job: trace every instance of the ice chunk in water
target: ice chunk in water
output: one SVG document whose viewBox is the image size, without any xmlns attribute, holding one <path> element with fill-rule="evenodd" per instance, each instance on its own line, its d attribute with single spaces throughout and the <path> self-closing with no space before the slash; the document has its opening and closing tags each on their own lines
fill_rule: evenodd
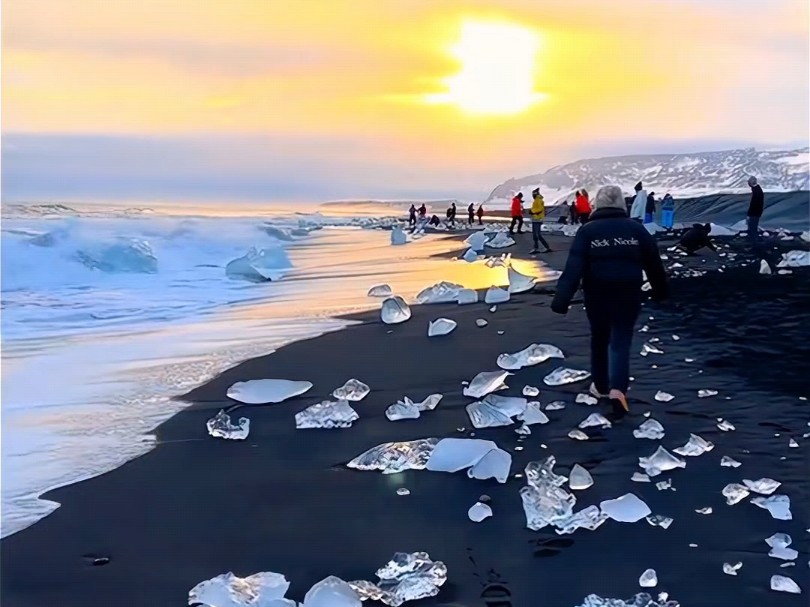
<svg viewBox="0 0 810 607">
<path fill-rule="evenodd" d="M 264 249 L 258 249 L 251 247 L 245 255 L 229 262 L 225 267 L 226 276 L 233 279 L 240 279 L 255 282 L 262 282 L 278 280 L 291 270 L 292 265 L 284 249 L 280 247 Z"/>
<path fill-rule="evenodd" d="M 664 427 L 657 421 L 653 419 L 647 419 L 636 429 L 633 432 L 634 437 L 641 439 L 643 438 L 655 440 L 663 438 L 665 434 Z"/>
<path fill-rule="evenodd" d="M 468 470 L 468 476 L 475 479 L 484 480 L 491 478 L 495 478 L 499 483 L 505 483 L 508 479 L 511 468 L 512 458 L 511 454 L 499 448 L 495 448 L 486 453 L 483 457 Z"/>
<path fill-rule="evenodd" d="M 726 420 L 721 420 L 717 425 L 717 426 L 721 431 L 725 431 L 727 432 L 736 430 L 735 426 L 730 422 Z"/>
<path fill-rule="evenodd" d="M 772 274 L 772 271 L 767 261 L 763 259 L 760 264 L 759 273 L 759 274 L 768 275 Z"/>
<path fill-rule="evenodd" d="M 471 248 L 466 251 L 462 257 L 463 260 L 469 263 L 472 263 L 478 260 L 478 253 L 473 249 Z"/>
<path fill-rule="evenodd" d="M 220 410 L 218 414 L 207 421 L 207 426 L 208 432 L 211 437 L 235 440 L 242 440 L 246 439 L 249 433 L 249 428 L 250 422 L 248 418 L 240 417 L 237 424 L 233 424 L 229 415 L 224 410 Z"/>
<path fill-rule="evenodd" d="M 644 469 L 648 476 L 653 477 L 659 475 L 661 472 L 678 468 L 685 468 L 686 462 L 676 457 L 664 448 L 659 446 L 655 453 L 651 456 L 647 457 L 639 457 L 639 466 Z"/>
<path fill-rule="evenodd" d="M 720 463 L 724 467 L 731 467 L 736 468 L 742 465 L 741 463 L 728 456 L 723 456 Z"/>
<path fill-rule="evenodd" d="M 508 289 L 509 293 L 521 293 L 529 291 L 533 289 L 537 280 L 536 277 L 525 275 L 516 270 L 510 265 L 508 268 L 508 275 L 509 285 Z"/>
<path fill-rule="evenodd" d="M 476 375 L 464 389 L 463 394 L 468 397 L 479 398 L 496 391 L 505 388 L 504 380 L 511 374 L 505 371 L 495 371 L 491 372 L 482 372 Z"/>
<path fill-rule="evenodd" d="M 704 439 L 698 435 L 690 434 L 690 439 L 685 445 L 673 450 L 676 454 L 684 456 L 698 456 L 710 451 L 714 448 L 714 444 Z"/>
<path fill-rule="evenodd" d="M 598 404 L 598 399 L 588 394 L 581 393 L 576 396 L 575 402 L 581 404 L 585 404 L 590 406 Z"/>
<path fill-rule="evenodd" d="M 242 578 L 237 577 L 231 571 L 198 584 L 189 591 L 188 600 L 189 605 L 201 604 L 207 607 L 251 607 L 259 605 L 269 604 L 273 601 L 283 599 L 290 585 L 284 575 L 271 572 L 261 572 Z"/>
<path fill-rule="evenodd" d="M 362 607 L 361 600 L 357 592 L 346 582 L 341 579 L 334 576 L 330 576 L 312 586 L 305 596 L 304 601 L 301 607 Z"/>
<path fill-rule="evenodd" d="M 487 320 L 478 318 L 480 319 L 476 319 L 476 325 L 480 328 L 482 328 L 488 325 L 488 321 Z"/>
<path fill-rule="evenodd" d="M 612 428 L 612 423 L 599 413 L 592 413 L 584 420 L 579 424 L 579 428 L 583 429 L 589 427 Z"/>
<path fill-rule="evenodd" d="M 522 392 L 524 396 L 531 397 L 538 396 L 540 392 L 538 388 L 531 386 L 525 385 Z"/>
<path fill-rule="evenodd" d="M 368 294 L 369 297 L 385 298 L 393 295 L 392 289 L 390 285 L 386 284 L 380 284 L 374 286 L 369 289 Z"/>
<path fill-rule="evenodd" d="M 311 406 L 296 414 L 295 419 L 297 429 L 302 429 L 325 428 L 329 429 L 336 428 L 349 428 L 359 417 L 356 411 L 344 399 L 336 402 L 330 401 L 325 401 Z"/>
<path fill-rule="evenodd" d="M 332 394 L 336 399 L 356 402 L 362 400 L 370 391 L 369 386 L 356 379 L 352 378 L 346 382 L 343 386 L 334 390 Z"/>
<path fill-rule="evenodd" d="M 611 500 L 607 500 L 600 503 L 600 508 L 602 512 L 615 521 L 633 523 L 637 522 L 651 514 L 651 511 L 647 504 L 632 493 L 628 493 L 618 498 Z"/>
<path fill-rule="evenodd" d="M 537 424 L 544 424 L 549 422 L 549 418 L 539 408 L 539 403 L 534 402 L 532 403 L 528 403 L 524 411 L 516 416 L 519 420 L 523 421 L 526 426 Z"/>
<path fill-rule="evenodd" d="M 426 464 L 427 470 L 445 472 L 456 472 L 473 466 L 477 463 L 489 452 L 499 447 L 492 441 L 468 438 L 446 438 L 438 441 Z"/>
<path fill-rule="evenodd" d="M 659 390 L 654 397 L 656 401 L 663 402 L 669 402 L 674 399 L 674 396 L 668 393 Z"/>
<path fill-rule="evenodd" d="M 583 490 L 592 486 L 594 482 L 590 473 L 584 468 L 578 464 L 575 464 L 571 470 L 569 477 L 569 487 L 573 490 Z"/>
<path fill-rule="evenodd" d="M 642 587 L 653 587 L 657 586 L 658 582 L 656 571 L 652 569 L 648 569 L 639 577 L 639 585 Z"/>
<path fill-rule="evenodd" d="M 469 289 L 465 288 L 459 290 L 457 296 L 456 301 L 458 305 L 466 305 L 473 304 L 478 302 L 478 293 L 473 289 Z"/>
<path fill-rule="evenodd" d="M 547 344 L 533 344 L 520 351 L 513 354 L 504 353 L 498 356 L 497 363 L 502 369 L 515 370 L 539 364 L 551 358 L 564 358 L 562 351 L 555 346 Z"/>
<path fill-rule="evenodd" d="M 545 406 L 545 410 L 548 411 L 561 410 L 565 408 L 565 403 L 562 401 L 554 401 Z"/>
<path fill-rule="evenodd" d="M 672 518 L 660 515 L 652 515 L 646 517 L 647 522 L 652 526 L 659 526 L 667 530 L 672 523 L 673 519 Z"/>
<path fill-rule="evenodd" d="M 780 482 L 769 478 L 762 478 L 755 481 L 748 479 L 743 479 L 743 483 L 750 491 L 764 495 L 771 495 L 781 484 Z"/>
<path fill-rule="evenodd" d="M 578 370 L 562 367 L 558 367 L 544 378 L 544 384 L 551 386 L 557 386 L 582 381 L 588 379 L 590 376 L 590 372 L 582 370 Z"/>
<path fill-rule="evenodd" d="M 735 564 L 731 564 L 727 562 L 723 564 L 723 572 L 728 575 L 737 576 L 737 571 L 741 568 L 743 564 L 742 562 L 738 562 Z"/>
<path fill-rule="evenodd" d="M 428 332 L 429 337 L 446 335 L 452 332 L 457 326 L 456 321 L 445 318 L 439 318 L 429 323 Z"/>
<path fill-rule="evenodd" d="M 569 432 L 567 436 L 572 439 L 584 441 L 585 440 L 589 440 L 589 436 L 585 433 L 578 429 L 574 429 Z"/>
<path fill-rule="evenodd" d="M 441 282 L 426 288 L 419 292 L 416 296 L 417 303 L 422 304 L 426 304 L 447 303 L 456 302 L 460 291 L 465 288 L 462 285 L 445 281 Z"/>
<path fill-rule="evenodd" d="M 768 497 L 757 497 L 752 499 L 751 503 L 757 506 L 768 510 L 773 518 L 779 520 L 792 520 L 792 514 L 790 510 L 790 498 L 786 495 L 772 495 Z"/>
<path fill-rule="evenodd" d="M 512 418 L 523 413 L 527 406 L 526 398 L 516 397 L 504 397 L 490 394 L 480 401 L 467 405 L 466 410 L 473 426 L 477 428 L 495 427 L 513 424 Z"/>
<path fill-rule="evenodd" d="M 739 502 L 751 493 L 743 486 L 736 483 L 730 483 L 722 491 L 722 493 L 726 498 L 728 505 L 733 505 Z"/>
<path fill-rule="evenodd" d="M 470 520 L 477 523 L 482 521 L 487 518 L 491 517 L 493 515 L 491 507 L 487 504 L 476 502 L 468 511 L 468 516 Z"/>
<path fill-rule="evenodd" d="M 376 574 L 380 581 L 376 584 L 364 580 L 348 582 L 353 590 L 364 600 L 380 601 L 392 607 L 399 607 L 406 602 L 436 596 L 440 588 L 447 581 L 447 566 L 440 561 L 433 562 L 427 553 L 417 552 L 413 553 L 396 553 L 386 566 L 378 570 Z"/>
<path fill-rule="evenodd" d="M 495 286 L 491 286 L 487 291 L 485 295 L 485 303 L 490 304 L 497 304 L 506 302 L 510 300 L 510 296 L 509 291 L 503 289 Z"/>
<path fill-rule="evenodd" d="M 411 469 L 425 469 L 430 458 L 439 440 L 435 437 L 410 441 L 384 443 L 370 449 L 356 457 L 347 464 L 348 467 L 360 470 L 379 470 L 384 474 L 392 474 Z"/>
<path fill-rule="evenodd" d="M 771 590 L 796 594 L 800 594 L 801 590 L 794 580 L 789 577 L 778 575 L 772 575 L 770 584 Z"/>
<path fill-rule="evenodd" d="M 718 391 L 709 389 L 702 389 L 698 391 L 698 397 L 700 398 L 704 398 L 718 395 Z"/>
<path fill-rule="evenodd" d="M 235 383 L 227 390 L 227 396 L 232 399 L 247 404 L 257 404 L 278 403 L 302 394 L 311 389 L 313 384 L 307 381 L 295 381 L 279 379 L 262 379 Z"/>
<path fill-rule="evenodd" d="M 401 296 L 393 296 L 384 300 L 381 307 L 381 321 L 386 324 L 399 324 L 408 320 L 411 318 L 411 309 Z"/>
</svg>

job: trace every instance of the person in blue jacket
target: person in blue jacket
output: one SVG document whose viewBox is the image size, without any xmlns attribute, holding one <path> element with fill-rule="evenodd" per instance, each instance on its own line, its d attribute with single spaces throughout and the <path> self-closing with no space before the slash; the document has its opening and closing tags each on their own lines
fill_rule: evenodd
<svg viewBox="0 0 810 607">
<path fill-rule="evenodd" d="M 656 242 L 643 225 L 628 218 L 623 194 L 619 186 L 605 186 L 598 191 L 594 204 L 594 211 L 588 223 L 580 228 L 573 241 L 564 271 L 560 277 L 551 307 L 554 312 L 565 314 L 576 291 L 582 282 L 586 312 L 591 326 L 591 373 L 593 382 L 589 391 L 599 398 L 606 397 L 625 411 L 629 410 L 626 394 L 629 386 L 629 359 L 635 323 L 640 312 L 642 297 L 643 271 L 647 274 L 652 290 L 653 300 L 664 300 L 667 296 L 667 283 L 665 273 Z"/>
<path fill-rule="evenodd" d="M 674 218 L 675 202 L 672 196 L 668 193 L 666 193 L 662 201 L 662 227 L 668 229 L 672 229 L 674 224 Z"/>
</svg>

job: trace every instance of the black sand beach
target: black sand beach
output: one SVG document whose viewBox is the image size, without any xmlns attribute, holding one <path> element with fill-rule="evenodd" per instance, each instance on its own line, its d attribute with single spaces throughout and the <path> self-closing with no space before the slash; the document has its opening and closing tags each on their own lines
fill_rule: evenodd
<svg viewBox="0 0 810 607">
<path fill-rule="evenodd" d="M 3 607 L 165 607 L 187 605 L 187 592 L 199 582 L 231 570 L 242 577 L 262 570 L 283 573 L 293 583 L 287 596 L 301 601 L 310 585 L 332 574 L 347 580 L 368 579 L 397 551 L 425 551 L 448 566 L 448 579 L 438 596 L 412 605 L 456 607 L 574 607 L 590 594 L 626 599 L 641 591 L 638 578 L 648 567 L 658 571 L 658 588 L 685 606 L 806 606 L 810 583 L 808 437 L 810 378 L 810 280 L 806 270 L 786 275 L 758 275 L 758 264 L 672 280 L 672 302 L 644 307 L 634 348 L 630 415 L 603 432 L 589 428 L 590 441 L 573 441 L 566 434 L 592 412 L 607 409 L 573 403 L 588 382 L 548 389 L 541 379 L 559 364 L 553 360 L 515 372 L 506 395 L 520 395 L 524 384 L 540 387 L 542 404 L 564 399 L 567 408 L 549 412 L 550 424 L 532 426 L 532 434 L 522 441 L 511 427 L 475 431 L 475 437 L 490 439 L 513 454 L 512 477 L 529 462 L 555 455 L 559 474 L 579 463 L 593 474 L 594 486 L 577 494 L 577 509 L 632 492 L 648 503 L 654 513 L 675 519 L 669 529 L 608 521 L 598 529 L 559 536 L 550 529 L 528 531 L 519 493 L 525 478 L 511 478 L 506 484 L 468 479 L 467 475 L 414 471 L 393 475 L 346 469 L 344 463 L 381 442 L 421 438 L 472 436 L 461 384 L 481 371 L 496 370 L 496 357 L 536 342 L 556 345 L 566 353 L 565 366 L 588 369 L 588 325 L 580 302 L 565 318 L 550 312 L 548 289 L 514 296 L 491 314 L 486 304 L 417 306 L 409 322 L 391 327 L 379 323 L 378 311 L 356 316 L 358 326 L 287 346 L 270 355 L 245 362 L 183 397 L 194 404 L 158 427 L 158 448 L 110 473 L 44 495 L 62 506 L 41 522 L 0 542 Z M 251 434 L 244 443 L 211 439 L 204 424 L 220 409 L 235 406 L 224 394 L 233 382 L 268 377 L 313 381 L 314 388 L 304 396 L 278 405 L 238 407 L 238 414 L 251 418 Z M 355 407 L 361 419 L 343 430 L 295 430 L 294 413 L 322 400 L 352 376 L 368 384 L 373 391 Z M 670 450 L 686 443 L 691 432 L 715 443 L 715 449 L 654 480 L 671 479 L 673 489 L 660 491 L 653 483 L 631 482 L 640 456 L 650 456 L 660 444 Z M 720 492 L 726 484 L 763 477 L 782 482 L 776 493 L 789 495 L 794 519 L 780 522 L 746 500 L 729 507 Z M 434 391 L 445 394 L 440 405 L 417 420 L 389 422 L 384 408 L 406 395 L 420 400 Z M 765 539 L 777 532 L 790 533 L 799 556 L 793 567 L 769 556 Z M 661 442 L 632 437 L 647 411 L 667 429 Z M 483 493 L 490 496 L 494 516 L 477 525 L 467 518 L 467 511 Z M 455 319 L 459 327 L 447 337 L 427 338 L 427 323 L 439 316 Z M 769 580 L 775 574 L 791 576 L 802 589 L 801 596 L 770 591 Z M 540 258 L 561 269 L 571 239 L 552 235 L 549 243 L 560 252 Z M 713 253 L 682 262 L 699 268 L 723 266 Z M 664 354 L 638 355 L 643 342 L 655 336 Z M 722 573 L 723 562 L 744 562 L 736 578 Z M 652 399 L 658 389 L 676 395 L 668 404 Z M 719 466 L 725 454 L 743 463 L 738 469 Z M 719 431 L 716 418 L 731 420 L 737 431 Z M 525 253 L 532 239 L 527 233 L 512 253 Z M 718 396 L 697 398 L 698 389 L 718 390 Z M 92 566 L 93 557 L 109 557 L 106 565 Z M 474 324 L 478 317 L 490 321 L 483 329 Z M 408 496 L 396 495 L 401 486 L 411 490 Z M 710 505 L 710 515 L 694 512 Z"/>
</svg>

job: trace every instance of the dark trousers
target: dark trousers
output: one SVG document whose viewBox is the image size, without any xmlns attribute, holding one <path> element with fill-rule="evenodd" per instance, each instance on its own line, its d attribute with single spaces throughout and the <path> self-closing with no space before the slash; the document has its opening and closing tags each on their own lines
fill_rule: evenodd
<svg viewBox="0 0 810 607">
<path fill-rule="evenodd" d="M 584 225 L 589 219 L 590 213 L 578 213 L 578 223 Z"/>
<path fill-rule="evenodd" d="M 515 229 L 515 225 L 517 224 L 517 230 L 519 234 L 522 230 L 524 221 L 522 216 L 513 216 L 512 219 L 509 230 L 510 233 L 514 233 Z"/>
<path fill-rule="evenodd" d="M 473 213 L 469 213 L 468 220 L 469 225 L 473 225 L 475 221 Z"/>
<path fill-rule="evenodd" d="M 545 239 L 543 238 L 541 230 L 542 228 L 543 222 L 538 220 L 532 220 L 532 232 L 534 247 L 536 250 L 541 243 L 546 249 L 550 249 L 550 247 Z"/>
<path fill-rule="evenodd" d="M 753 246 L 757 246 L 758 236 L 758 228 L 760 217 L 756 217 L 748 216 L 747 219 L 747 235 L 748 239 Z"/>
<path fill-rule="evenodd" d="M 591 327 L 591 372 L 593 381 L 598 391 L 604 394 L 614 388 L 626 394 L 629 384 L 629 363 L 634 327 L 641 308 L 641 293 L 638 285 L 615 284 L 602 286 L 585 290 L 585 301 L 586 311 Z"/>
</svg>

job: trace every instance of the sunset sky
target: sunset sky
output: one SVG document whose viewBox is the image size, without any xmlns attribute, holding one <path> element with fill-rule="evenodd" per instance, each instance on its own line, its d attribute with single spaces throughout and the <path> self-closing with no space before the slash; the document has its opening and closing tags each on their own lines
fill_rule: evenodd
<svg viewBox="0 0 810 607">
<path fill-rule="evenodd" d="M 762 147 L 805 146 L 808 132 L 808 1 L 800 0 L 328 0 L 2 0 L 2 159 L 4 200 L 241 200 L 322 200 L 342 198 L 456 197 L 482 200 L 497 183 L 581 158 L 626 153 L 702 151 L 752 145 Z"/>
</svg>

